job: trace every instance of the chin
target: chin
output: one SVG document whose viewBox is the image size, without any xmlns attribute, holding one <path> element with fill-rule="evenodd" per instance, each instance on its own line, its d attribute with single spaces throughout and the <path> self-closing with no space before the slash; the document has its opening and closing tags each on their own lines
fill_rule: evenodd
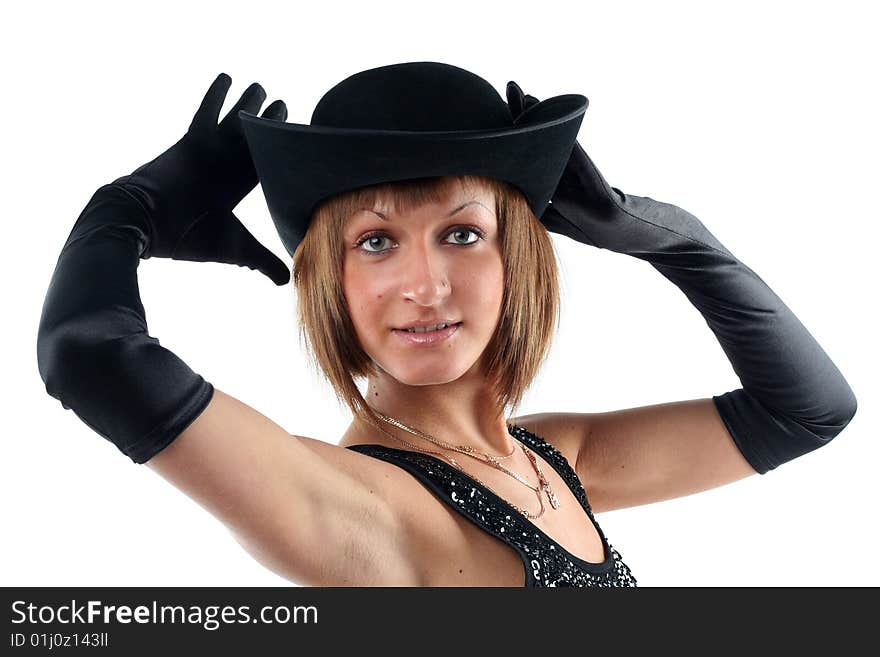
<svg viewBox="0 0 880 657">
<path fill-rule="evenodd" d="M 398 368 L 387 364 L 379 365 L 387 374 L 403 384 L 413 386 L 444 385 L 460 378 L 471 368 L 466 364 L 461 364 L 457 366 L 448 362 L 448 355 L 446 362 L 433 367 L 426 363 L 421 367 L 415 367 L 413 362 L 404 364 Z"/>
<path fill-rule="evenodd" d="M 460 378 L 464 372 L 457 372 L 453 374 L 445 374 L 434 372 L 417 373 L 407 372 L 392 372 L 390 374 L 401 383 L 412 386 L 420 386 L 441 385 L 449 383 Z"/>
</svg>

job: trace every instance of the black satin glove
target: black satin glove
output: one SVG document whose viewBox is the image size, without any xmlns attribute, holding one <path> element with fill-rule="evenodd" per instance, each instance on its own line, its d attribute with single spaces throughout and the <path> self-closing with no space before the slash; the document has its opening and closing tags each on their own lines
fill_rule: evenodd
<svg viewBox="0 0 880 657">
<path fill-rule="evenodd" d="M 256 186 L 258 178 L 243 132 L 238 114 L 239 109 L 257 113 L 267 94 L 257 82 L 250 85 L 218 125 L 218 117 L 231 82 L 229 75 L 220 74 L 208 90 L 185 135 L 171 147 L 156 158 L 113 182 L 131 193 L 143 206 L 148 222 L 148 242 L 141 258 L 155 257 L 202 262 L 214 262 L 239 265 L 260 271 L 280 286 L 290 281 L 290 271 L 280 259 L 258 242 L 232 211 Z M 286 121 L 287 111 L 284 101 L 278 100 L 268 106 L 262 117 Z"/>
<path fill-rule="evenodd" d="M 608 184 L 577 141 L 550 205 L 540 219 L 547 229 L 582 243 L 645 260 L 679 288 L 703 316 L 727 356 L 744 387 L 712 398 L 739 451 L 760 474 L 822 446 L 842 431 L 856 413 L 857 399 L 842 374 L 801 322 L 757 274 L 741 262 L 713 236 L 698 219 L 681 208 L 646 197 L 628 195 Z M 509 81 L 506 98 L 514 118 L 538 101 Z"/>
<path fill-rule="evenodd" d="M 186 134 L 170 149 L 130 174 L 98 189 L 78 218 L 62 250 L 44 302 L 37 340 L 38 367 L 48 393 L 136 463 L 143 463 L 174 440 L 204 409 L 212 397 L 213 387 L 149 333 L 138 290 L 137 269 L 141 258 L 156 257 L 235 264 L 257 269 L 279 285 L 289 282 L 289 271 L 282 261 L 256 241 L 231 211 L 256 184 L 257 178 L 240 126 L 239 109 L 257 113 L 266 95 L 258 83 L 250 86 L 218 126 L 217 119 L 232 79 L 221 73 L 208 90 Z M 263 117 L 284 120 L 287 110 L 280 100 L 267 107 Z"/>
</svg>

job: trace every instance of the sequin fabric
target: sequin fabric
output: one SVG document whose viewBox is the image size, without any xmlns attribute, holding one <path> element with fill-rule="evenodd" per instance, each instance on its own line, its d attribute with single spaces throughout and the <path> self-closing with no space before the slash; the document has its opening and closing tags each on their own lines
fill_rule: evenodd
<svg viewBox="0 0 880 657">
<path fill-rule="evenodd" d="M 556 470 L 571 490 L 596 528 L 605 548 L 605 560 L 601 563 L 587 562 L 569 552 L 504 500 L 472 478 L 441 459 L 431 455 L 374 444 L 351 445 L 346 448 L 398 465 L 412 474 L 465 517 L 515 549 L 523 561 L 525 572 L 525 588 L 559 587 L 637 587 L 637 581 L 617 550 L 609 543 L 594 517 L 580 479 L 563 455 L 552 445 L 533 433 L 516 425 L 507 425 L 511 435 L 539 455 Z"/>
</svg>

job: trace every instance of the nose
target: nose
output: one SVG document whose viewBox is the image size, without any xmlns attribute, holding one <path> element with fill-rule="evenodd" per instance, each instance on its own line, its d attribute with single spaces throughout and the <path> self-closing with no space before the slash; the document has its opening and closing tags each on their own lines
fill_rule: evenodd
<svg viewBox="0 0 880 657">
<path fill-rule="evenodd" d="M 447 263 L 441 253 L 429 246 L 422 245 L 411 248 L 409 254 L 402 260 L 403 268 L 403 296 L 421 305 L 427 306 L 436 305 L 450 294 L 451 288 L 448 279 Z"/>
</svg>

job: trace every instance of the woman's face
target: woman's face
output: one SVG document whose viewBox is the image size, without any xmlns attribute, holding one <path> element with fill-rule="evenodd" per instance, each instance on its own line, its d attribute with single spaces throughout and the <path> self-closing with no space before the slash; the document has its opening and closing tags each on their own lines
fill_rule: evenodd
<svg viewBox="0 0 880 657">
<path fill-rule="evenodd" d="M 343 228 L 346 247 L 343 268 L 343 285 L 350 315 L 362 348 L 380 368 L 405 385 L 443 384 L 458 379 L 478 362 L 495 329 L 499 318 L 504 288 L 503 266 L 498 235 L 494 193 L 481 187 L 466 190 L 459 181 L 453 181 L 443 202 L 430 202 L 405 214 L 396 214 L 390 208 L 378 206 L 357 211 Z M 432 323 L 449 320 L 451 329 L 415 334 L 403 330 L 424 319 Z"/>
</svg>

